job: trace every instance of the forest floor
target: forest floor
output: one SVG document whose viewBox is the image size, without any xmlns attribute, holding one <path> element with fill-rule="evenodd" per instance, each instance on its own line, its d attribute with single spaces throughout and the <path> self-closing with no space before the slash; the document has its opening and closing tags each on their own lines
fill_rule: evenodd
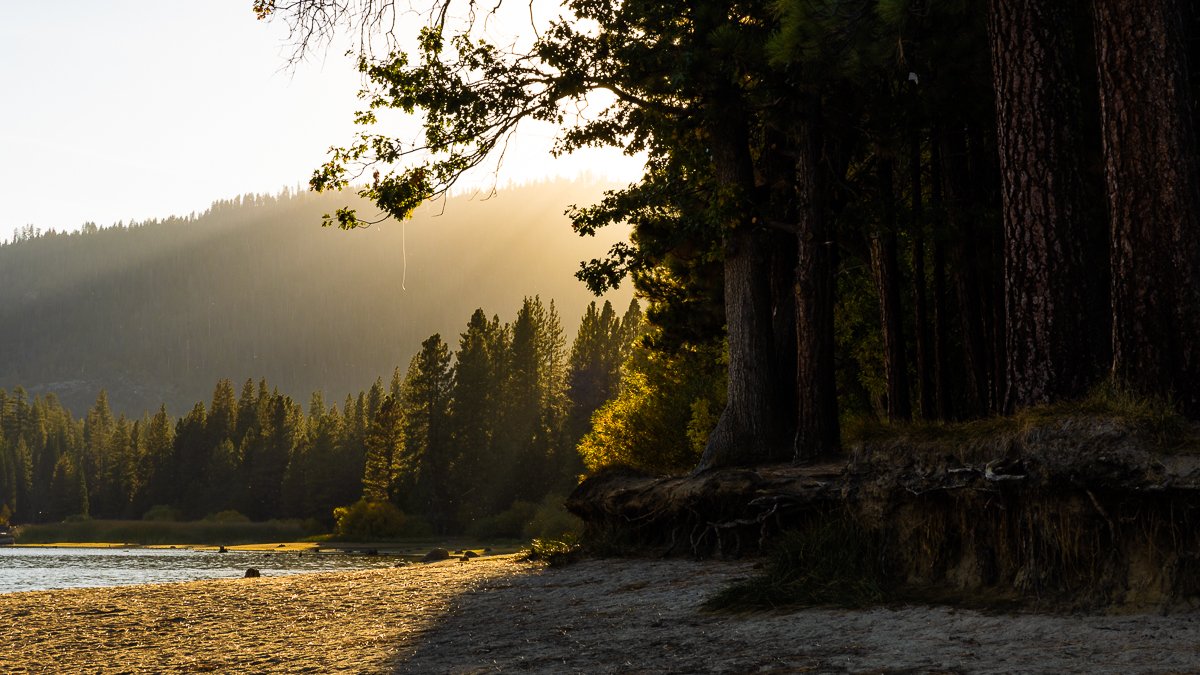
<svg viewBox="0 0 1200 675">
<path fill-rule="evenodd" d="M 875 672 L 1200 672 L 1200 613 L 1092 615 L 997 613 L 941 607 L 903 606 L 859 610 L 819 609 L 734 615 L 702 611 L 702 602 L 735 580 L 754 574 L 752 563 L 679 560 L 588 560 L 557 569 L 502 556 L 375 570 L 108 588 L 0 594 L 0 673 L 106 672 L 475 673 L 499 671 L 568 672 Z"/>
</svg>

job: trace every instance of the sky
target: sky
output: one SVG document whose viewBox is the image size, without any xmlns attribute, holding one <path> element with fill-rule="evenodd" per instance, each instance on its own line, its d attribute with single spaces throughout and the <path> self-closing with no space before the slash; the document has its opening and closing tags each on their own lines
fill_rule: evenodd
<svg viewBox="0 0 1200 675">
<path fill-rule="evenodd" d="M 291 51 L 283 24 L 256 21 L 249 0 L 58 0 L 10 4 L 0 25 L 0 240 L 7 240 L 15 229 L 29 225 L 42 229 L 72 230 L 87 222 L 107 225 L 204 211 L 213 201 L 248 193 L 269 193 L 305 185 L 313 170 L 324 161 L 330 145 L 347 145 L 355 131 L 353 112 L 363 106 L 356 96 L 361 80 L 343 46 L 334 46 L 290 70 L 285 66 Z M 516 182 L 589 173 L 597 177 L 627 181 L 636 178 L 640 164 L 613 151 L 594 151 L 556 160 L 547 154 L 554 129 L 529 127 L 509 152 L 498 174 L 484 172 L 474 178 L 477 184 Z"/>
</svg>

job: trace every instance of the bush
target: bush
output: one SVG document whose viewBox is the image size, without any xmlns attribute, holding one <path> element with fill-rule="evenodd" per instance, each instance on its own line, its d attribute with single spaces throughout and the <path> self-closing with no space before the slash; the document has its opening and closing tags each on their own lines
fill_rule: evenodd
<svg viewBox="0 0 1200 675">
<path fill-rule="evenodd" d="M 105 543 L 200 545 L 223 545 L 291 541 L 297 541 L 318 531 L 308 528 L 298 520 L 276 520 L 265 522 L 239 522 L 221 523 L 210 521 L 176 522 L 161 520 L 118 521 L 113 520 L 89 520 L 78 522 L 50 523 L 22 526 L 22 543 L 94 542 Z"/>
<path fill-rule="evenodd" d="M 398 537 L 405 533 L 406 518 L 399 508 L 389 502 L 368 501 L 362 498 L 351 506 L 336 507 L 333 512 L 336 525 L 336 534 L 338 538 L 360 540 L 365 541 Z"/>
<path fill-rule="evenodd" d="M 708 435 L 716 424 L 717 414 L 723 408 L 724 370 L 721 365 L 722 351 L 711 345 L 667 354 L 641 349 L 623 366 L 620 391 L 593 413 L 591 429 L 579 442 L 577 448 L 586 469 L 591 473 L 610 467 L 624 466 L 651 473 L 683 473 L 691 470 L 698 462 Z"/>
<path fill-rule="evenodd" d="M 206 516 L 204 520 L 208 522 L 225 523 L 242 523 L 251 522 L 248 517 L 235 510 L 226 510 Z M 308 529 L 320 529 L 318 528 L 312 528 L 310 524 L 306 522 L 305 527 Z"/>
<path fill-rule="evenodd" d="M 523 559 L 527 561 L 544 561 L 551 567 L 564 566 L 579 560 L 582 554 L 581 546 L 574 536 L 567 536 L 561 539 L 536 539 L 532 540 L 530 548 Z"/>
<path fill-rule="evenodd" d="M 468 527 L 468 534 L 474 538 L 483 539 L 519 539 L 524 537 L 526 525 L 533 521 L 534 517 L 538 510 L 538 505 L 524 501 L 516 501 L 506 510 L 498 514 L 478 519 Z"/>
<path fill-rule="evenodd" d="M 562 495 L 550 494 L 545 497 L 537 506 L 533 513 L 522 529 L 522 538 L 527 539 L 557 540 L 577 536 L 583 527 L 579 519 L 567 511 L 563 505 L 565 499 Z"/>
<path fill-rule="evenodd" d="M 181 518 L 181 514 L 179 510 L 167 505 L 154 505 L 142 516 L 144 521 L 178 522 Z"/>
</svg>

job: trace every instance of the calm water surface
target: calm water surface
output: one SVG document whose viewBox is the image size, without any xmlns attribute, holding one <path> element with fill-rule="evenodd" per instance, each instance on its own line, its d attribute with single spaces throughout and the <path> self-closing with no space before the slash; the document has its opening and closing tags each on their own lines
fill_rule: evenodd
<svg viewBox="0 0 1200 675">
<path fill-rule="evenodd" d="M 333 553 L 280 553 L 195 551 L 184 549 L 154 549 L 36 548 L 0 547 L 0 593 L 53 589 L 129 585 L 188 581 L 212 578 L 241 578 L 248 567 L 257 568 L 265 576 L 324 571 L 392 567 L 398 559 L 386 556 L 356 556 Z"/>
</svg>

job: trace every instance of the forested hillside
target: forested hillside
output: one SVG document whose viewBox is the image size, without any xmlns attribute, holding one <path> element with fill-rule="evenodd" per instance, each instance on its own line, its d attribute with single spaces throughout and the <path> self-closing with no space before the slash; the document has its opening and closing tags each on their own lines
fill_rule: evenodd
<svg viewBox="0 0 1200 675">
<path fill-rule="evenodd" d="M 28 229 L 0 249 L 0 388 L 22 386 L 32 394 L 53 393 L 78 416 L 106 389 L 113 409 L 136 416 L 165 402 L 169 411 L 181 413 L 208 396 L 217 379 L 265 378 L 286 393 L 300 398 L 317 389 L 336 395 L 351 392 L 407 362 L 430 333 L 451 334 L 475 308 L 510 316 L 525 296 L 553 298 L 564 317 L 579 317 L 592 297 L 574 277 L 580 261 L 603 255 L 615 237 L 581 238 L 573 233 L 563 211 L 569 204 L 595 199 L 602 187 L 577 181 L 513 188 L 491 198 L 463 196 L 426 206 L 403 227 L 391 221 L 351 233 L 318 227 L 323 214 L 347 203 L 348 195 L 285 192 L 276 196 L 250 195 L 216 203 L 202 215 L 107 227 L 86 226 L 78 233 L 39 233 Z M 619 308 L 628 303 L 629 290 L 610 296 Z M 365 216 L 376 212 L 368 205 L 358 204 Z"/>
</svg>

